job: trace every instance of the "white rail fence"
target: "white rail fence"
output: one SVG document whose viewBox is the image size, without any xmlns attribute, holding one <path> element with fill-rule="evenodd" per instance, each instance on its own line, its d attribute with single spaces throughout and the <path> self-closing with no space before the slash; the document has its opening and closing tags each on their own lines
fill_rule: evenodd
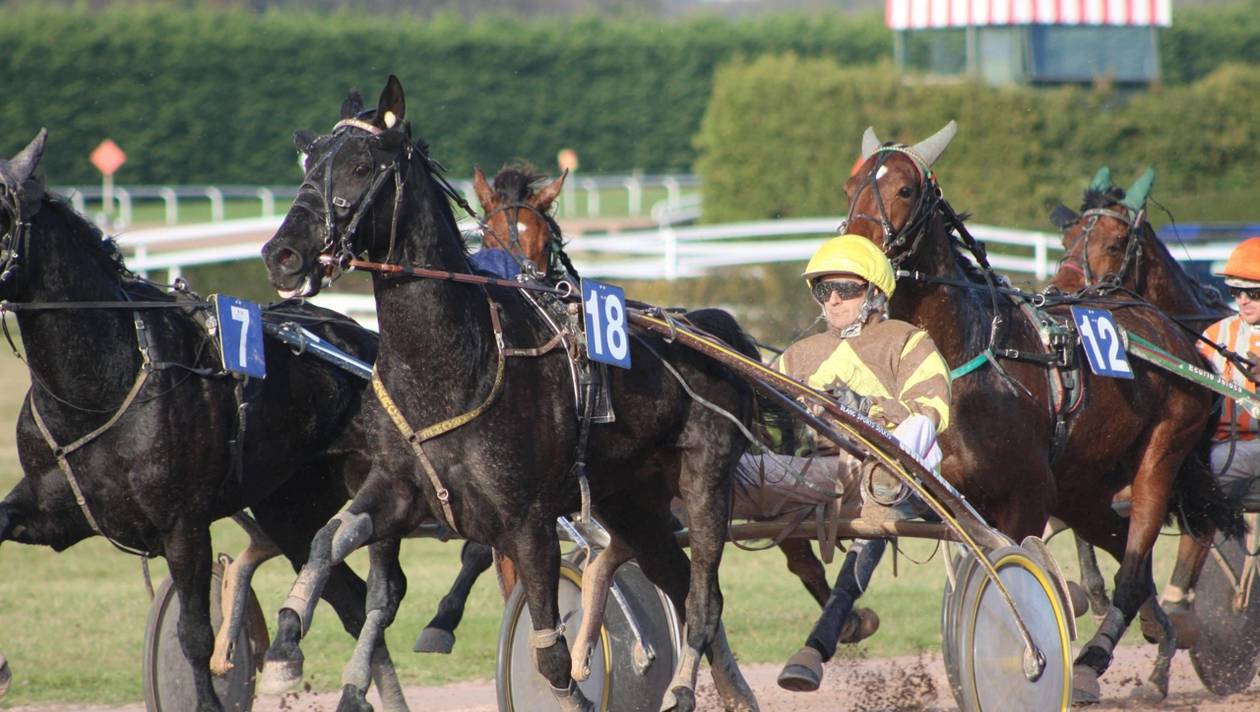
<svg viewBox="0 0 1260 712">
<path fill-rule="evenodd" d="M 135 185 L 113 187 L 113 203 L 106 212 L 114 215 L 113 226 L 124 229 L 134 224 L 135 204 L 140 201 L 162 201 L 166 226 L 178 224 L 182 201 L 185 209 L 190 202 L 209 204 L 211 222 L 223 222 L 226 218 L 225 200 L 258 200 L 262 217 L 275 216 L 277 200 L 289 201 L 296 195 L 296 186 L 216 185 Z M 626 175 L 576 175 L 566 181 L 560 204 L 560 217 L 578 215 L 579 195 L 585 200 L 585 216 L 598 217 L 602 215 L 601 197 L 609 192 L 625 191 L 629 216 L 645 216 L 645 190 L 665 190 L 666 200 L 647 206 L 653 213 L 681 205 L 694 208 L 698 217 L 698 201 L 693 207 L 685 202 L 683 191 L 697 189 L 700 184 L 698 177 L 690 174 L 666 175 L 630 174 Z M 51 190 L 66 197 L 81 214 L 89 215 L 88 204 L 93 201 L 104 210 L 102 188 L 98 186 L 59 186 Z M 472 179 L 453 179 L 452 184 L 471 202 L 476 204 Z"/>
<path fill-rule="evenodd" d="M 841 216 L 823 218 L 780 220 L 682 227 L 664 226 L 658 229 L 583 236 L 572 239 L 566 248 L 582 275 L 614 280 L 691 278 L 721 267 L 786 262 L 804 262 L 827 236 L 834 234 Z M 280 216 L 131 231 L 117 236 L 131 269 L 143 273 L 165 269 L 171 278 L 179 276 L 185 267 L 258 259 L 262 245 L 280 225 Z M 989 247 L 989 260 L 994 268 L 1016 277 L 1024 276 L 1040 282 L 1054 273 L 1062 253 L 1058 234 L 973 224 L 968 229 Z M 374 308 L 369 295 L 325 294 L 315 301 L 374 324 Z M 1177 246 L 1173 251 L 1179 259 L 1220 263 L 1226 260 L 1236 241 Z M 461 226 L 471 231 L 477 226 L 467 222 Z"/>
</svg>

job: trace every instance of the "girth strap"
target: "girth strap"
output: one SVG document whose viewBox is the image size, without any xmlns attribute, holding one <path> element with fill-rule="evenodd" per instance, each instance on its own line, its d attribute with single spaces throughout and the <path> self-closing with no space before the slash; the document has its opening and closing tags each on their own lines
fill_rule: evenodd
<svg viewBox="0 0 1260 712">
<path fill-rule="evenodd" d="M 59 446 L 38 410 L 34 390 L 32 390 L 30 401 L 32 417 L 41 435 L 52 451 L 74 494 L 76 503 L 94 532 L 105 538 L 118 549 L 124 552 L 148 558 L 150 554 L 121 544 L 103 532 L 89 508 L 81 488 L 68 460 L 68 455 L 93 441 L 114 426 L 128 409 L 141 391 L 150 371 L 143 368 L 138 371 L 136 379 L 122 403 L 112 416 L 102 425 L 66 446 Z"/>
</svg>

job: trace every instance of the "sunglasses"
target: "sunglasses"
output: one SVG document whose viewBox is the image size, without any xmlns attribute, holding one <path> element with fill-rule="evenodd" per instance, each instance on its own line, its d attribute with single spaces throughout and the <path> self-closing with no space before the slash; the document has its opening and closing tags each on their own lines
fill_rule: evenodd
<svg viewBox="0 0 1260 712">
<path fill-rule="evenodd" d="M 1231 296 L 1236 300 L 1245 294 L 1249 301 L 1260 301 L 1260 287 L 1252 288 L 1228 287 L 1228 290 Z"/>
<path fill-rule="evenodd" d="M 812 288 L 812 294 L 817 302 L 824 303 L 828 301 L 832 293 L 837 294 L 841 300 L 853 299 L 866 293 L 867 283 L 859 281 L 822 281 L 814 284 Z"/>
</svg>

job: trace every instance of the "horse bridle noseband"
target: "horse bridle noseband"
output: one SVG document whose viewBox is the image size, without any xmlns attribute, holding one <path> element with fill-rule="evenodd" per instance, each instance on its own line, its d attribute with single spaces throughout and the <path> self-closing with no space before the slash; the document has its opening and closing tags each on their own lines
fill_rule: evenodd
<svg viewBox="0 0 1260 712">
<path fill-rule="evenodd" d="M 1145 210 L 1140 210 L 1131 218 L 1127 210 L 1123 212 L 1104 208 L 1095 208 L 1084 211 L 1078 218 L 1076 224 L 1086 220 L 1085 226 L 1073 246 L 1080 245 L 1079 256 L 1076 249 L 1069 249 L 1059 264 L 1081 273 L 1085 280 L 1085 289 L 1095 289 L 1108 290 L 1120 287 L 1131 270 L 1137 270 L 1142 257 L 1142 247 L 1139 232 L 1145 224 Z M 1125 241 L 1125 255 L 1118 270 L 1100 276 L 1096 282 L 1089 261 L 1089 242 L 1092 232 L 1100 219 L 1105 217 L 1115 219 L 1126 226 Z M 1136 292 L 1141 290 L 1138 284 Z"/>
<path fill-rule="evenodd" d="M 10 186 L 4 175 L 0 175 L 0 210 L 9 215 L 11 219 L 8 229 L 0 238 L 0 285 L 12 278 L 18 267 L 20 255 L 27 251 L 30 234 L 30 216 L 22 215 L 22 207 L 16 187 Z"/>
</svg>

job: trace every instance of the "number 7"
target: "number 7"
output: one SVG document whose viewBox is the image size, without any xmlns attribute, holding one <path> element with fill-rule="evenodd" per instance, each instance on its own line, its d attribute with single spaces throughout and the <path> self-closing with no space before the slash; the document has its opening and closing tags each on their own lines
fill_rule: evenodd
<svg viewBox="0 0 1260 712">
<path fill-rule="evenodd" d="M 238 360 L 239 365 L 244 366 L 246 365 L 248 335 L 250 320 L 250 313 L 248 309 L 234 305 L 230 307 L 231 319 L 242 324 L 238 346 L 239 353 Z"/>
</svg>

